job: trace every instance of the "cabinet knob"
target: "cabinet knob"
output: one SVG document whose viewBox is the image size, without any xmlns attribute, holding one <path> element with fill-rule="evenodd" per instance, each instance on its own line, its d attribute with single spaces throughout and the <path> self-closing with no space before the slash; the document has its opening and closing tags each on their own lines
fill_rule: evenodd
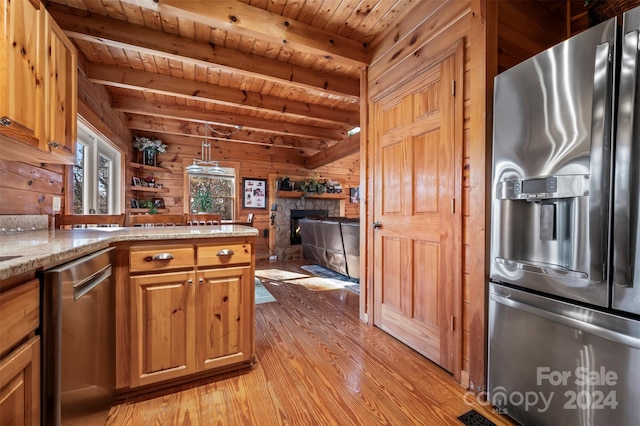
<svg viewBox="0 0 640 426">
<path fill-rule="evenodd" d="M 52 148 L 58 148 L 60 147 L 60 143 L 55 141 L 52 141 L 48 143 L 48 146 Z"/>
<path fill-rule="evenodd" d="M 187 284 L 192 284 L 193 282 L 192 278 L 191 280 L 190 278 L 187 282 L 189 283 Z"/>
<path fill-rule="evenodd" d="M 0 118 L 0 125 L 5 127 L 10 126 L 12 122 L 11 119 L 5 116 L 4 116 Z"/>
<path fill-rule="evenodd" d="M 372 228 L 374 229 L 378 229 L 382 227 L 382 226 L 381 222 L 375 222 L 372 224 Z"/>
<path fill-rule="evenodd" d="M 229 256 L 234 254 L 233 250 L 229 249 L 223 249 L 217 252 L 217 256 L 221 257 L 222 256 Z"/>
</svg>

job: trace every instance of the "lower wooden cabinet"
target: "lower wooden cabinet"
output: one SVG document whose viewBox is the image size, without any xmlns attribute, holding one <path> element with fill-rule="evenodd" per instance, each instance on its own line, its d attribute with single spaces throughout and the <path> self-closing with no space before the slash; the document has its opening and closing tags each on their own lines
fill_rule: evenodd
<svg viewBox="0 0 640 426">
<path fill-rule="evenodd" d="M 196 289 L 196 341 L 197 369 L 202 370 L 221 367 L 233 363 L 240 363 L 244 361 L 250 361 L 252 356 L 253 320 L 253 296 L 254 288 L 251 267 L 232 267 L 199 271 Z"/>
<path fill-rule="evenodd" d="M 0 425 L 40 425 L 40 341 L 39 337 L 35 336 L 0 360 Z"/>
<path fill-rule="evenodd" d="M 194 282 L 195 272 L 186 272 L 166 273 L 131 277 L 132 298 L 131 317 L 132 386 L 138 386 L 160 382 L 195 373 L 195 329 Z"/>
<path fill-rule="evenodd" d="M 217 369 L 224 370 L 251 364 L 254 356 L 254 265 L 253 244 L 243 241 L 235 244 L 215 245 L 148 245 L 132 246 L 129 251 L 129 294 L 130 380 L 121 382 L 131 388 L 155 384 Z"/>
</svg>

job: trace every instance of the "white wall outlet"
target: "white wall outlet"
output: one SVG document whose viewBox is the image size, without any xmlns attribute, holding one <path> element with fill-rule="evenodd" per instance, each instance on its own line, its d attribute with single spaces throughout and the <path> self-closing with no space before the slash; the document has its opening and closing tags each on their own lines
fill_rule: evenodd
<svg viewBox="0 0 640 426">
<path fill-rule="evenodd" d="M 61 208 L 61 197 L 59 196 L 53 196 L 53 203 L 52 208 L 53 212 L 60 212 Z"/>
</svg>

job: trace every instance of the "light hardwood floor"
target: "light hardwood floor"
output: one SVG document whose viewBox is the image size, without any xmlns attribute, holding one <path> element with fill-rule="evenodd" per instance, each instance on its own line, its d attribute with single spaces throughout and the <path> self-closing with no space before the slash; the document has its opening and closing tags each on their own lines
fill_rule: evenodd
<svg viewBox="0 0 640 426">
<path fill-rule="evenodd" d="M 256 341 L 257 363 L 252 370 L 230 374 L 163 392 L 126 401 L 112 408 L 107 424 L 114 425 L 454 425 L 461 425 L 457 417 L 473 408 L 498 425 L 510 425 L 508 420 L 491 412 L 490 408 L 475 404 L 475 397 L 465 396 L 465 390 L 455 383 L 451 375 L 379 329 L 362 323 L 358 317 L 358 295 L 343 289 L 315 290 L 286 281 L 262 280 L 278 302 L 256 305 Z M 257 270 L 277 267 L 286 271 L 307 274 L 300 266 L 300 262 L 258 262 Z"/>
</svg>

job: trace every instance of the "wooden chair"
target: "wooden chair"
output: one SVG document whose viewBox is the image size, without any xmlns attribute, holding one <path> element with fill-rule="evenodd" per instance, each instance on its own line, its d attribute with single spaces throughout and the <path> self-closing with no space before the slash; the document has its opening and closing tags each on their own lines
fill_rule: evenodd
<svg viewBox="0 0 640 426">
<path fill-rule="evenodd" d="M 185 225 L 185 215 L 181 214 L 141 214 L 139 215 L 129 215 L 128 225 L 131 226 L 155 227 L 180 226 Z"/>
<path fill-rule="evenodd" d="M 221 214 L 186 214 L 186 224 L 189 225 L 196 226 L 213 225 L 217 225 L 221 223 Z"/>
<path fill-rule="evenodd" d="M 56 229 L 67 228 L 79 228 L 102 227 L 123 227 L 125 224 L 125 214 L 116 215 L 118 214 L 72 214 L 68 215 L 62 214 L 55 214 L 54 218 L 55 222 L 54 226 Z"/>
</svg>

